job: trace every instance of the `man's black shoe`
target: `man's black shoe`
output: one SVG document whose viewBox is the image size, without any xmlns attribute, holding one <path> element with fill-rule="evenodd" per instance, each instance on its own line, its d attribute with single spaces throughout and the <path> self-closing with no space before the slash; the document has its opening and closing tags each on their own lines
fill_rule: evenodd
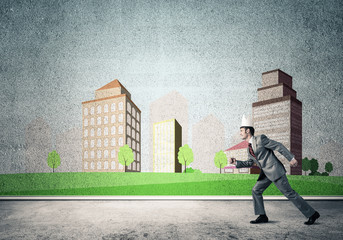
<svg viewBox="0 0 343 240">
<path fill-rule="evenodd" d="M 309 221 L 305 222 L 303 223 L 307 225 L 312 225 L 316 220 L 317 219 L 320 217 L 320 214 L 316 211 L 308 220 Z"/>
<path fill-rule="evenodd" d="M 252 224 L 267 223 L 268 221 L 268 217 L 265 215 L 261 215 L 255 220 L 250 221 L 251 225 Z"/>
</svg>

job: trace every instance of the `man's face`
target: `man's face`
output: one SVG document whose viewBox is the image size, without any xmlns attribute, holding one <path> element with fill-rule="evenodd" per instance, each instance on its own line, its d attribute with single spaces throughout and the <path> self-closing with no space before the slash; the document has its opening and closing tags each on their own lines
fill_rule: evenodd
<svg viewBox="0 0 343 240">
<path fill-rule="evenodd" d="M 248 137 L 249 136 L 247 132 L 249 132 L 249 129 L 245 130 L 245 128 L 240 128 L 240 135 L 242 139 L 242 140 L 246 140 Z"/>
</svg>

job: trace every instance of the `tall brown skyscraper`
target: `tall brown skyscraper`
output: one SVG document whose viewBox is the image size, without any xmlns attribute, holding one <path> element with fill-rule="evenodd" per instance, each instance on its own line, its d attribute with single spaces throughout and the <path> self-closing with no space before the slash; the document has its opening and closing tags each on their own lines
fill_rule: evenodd
<svg viewBox="0 0 343 240">
<path fill-rule="evenodd" d="M 134 155 L 134 161 L 131 165 L 126 167 L 126 171 L 131 172 L 141 172 L 141 125 L 141 112 L 131 99 L 131 95 L 126 89 L 118 80 L 115 80 L 100 88 L 95 91 L 95 100 L 86 101 L 82 103 L 83 115 L 83 139 L 82 143 L 83 155 L 82 159 L 83 165 L 82 169 L 86 172 L 125 172 L 123 165 L 119 164 L 118 157 L 118 153 L 121 146 L 127 144 L 132 148 Z"/>
<path fill-rule="evenodd" d="M 253 119 L 255 130 L 255 135 L 263 134 L 276 141 L 280 142 L 292 152 L 299 163 L 297 167 L 290 168 L 287 159 L 277 152 L 275 152 L 277 156 L 284 164 L 288 172 L 293 175 L 302 175 L 302 167 L 301 163 L 302 157 L 302 104 L 296 97 L 296 91 L 292 89 L 292 77 L 279 69 L 262 73 L 262 88 L 258 88 L 258 102 L 253 103 Z"/>
</svg>

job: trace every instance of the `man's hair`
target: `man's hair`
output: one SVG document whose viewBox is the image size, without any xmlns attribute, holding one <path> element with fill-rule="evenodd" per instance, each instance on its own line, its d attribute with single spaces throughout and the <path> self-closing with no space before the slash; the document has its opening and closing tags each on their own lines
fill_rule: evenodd
<svg viewBox="0 0 343 240">
<path fill-rule="evenodd" d="M 245 129 L 245 130 L 249 129 L 252 136 L 254 136 L 254 133 L 255 131 L 253 127 L 247 127 L 244 126 L 240 127 Z"/>
</svg>

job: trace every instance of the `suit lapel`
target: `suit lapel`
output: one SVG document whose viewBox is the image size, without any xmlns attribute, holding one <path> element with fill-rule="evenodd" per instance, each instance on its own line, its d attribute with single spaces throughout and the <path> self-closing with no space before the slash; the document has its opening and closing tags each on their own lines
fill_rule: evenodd
<svg viewBox="0 0 343 240">
<path fill-rule="evenodd" d="M 256 156 L 256 137 L 253 137 L 252 146 L 253 150 Z"/>
</svg>

